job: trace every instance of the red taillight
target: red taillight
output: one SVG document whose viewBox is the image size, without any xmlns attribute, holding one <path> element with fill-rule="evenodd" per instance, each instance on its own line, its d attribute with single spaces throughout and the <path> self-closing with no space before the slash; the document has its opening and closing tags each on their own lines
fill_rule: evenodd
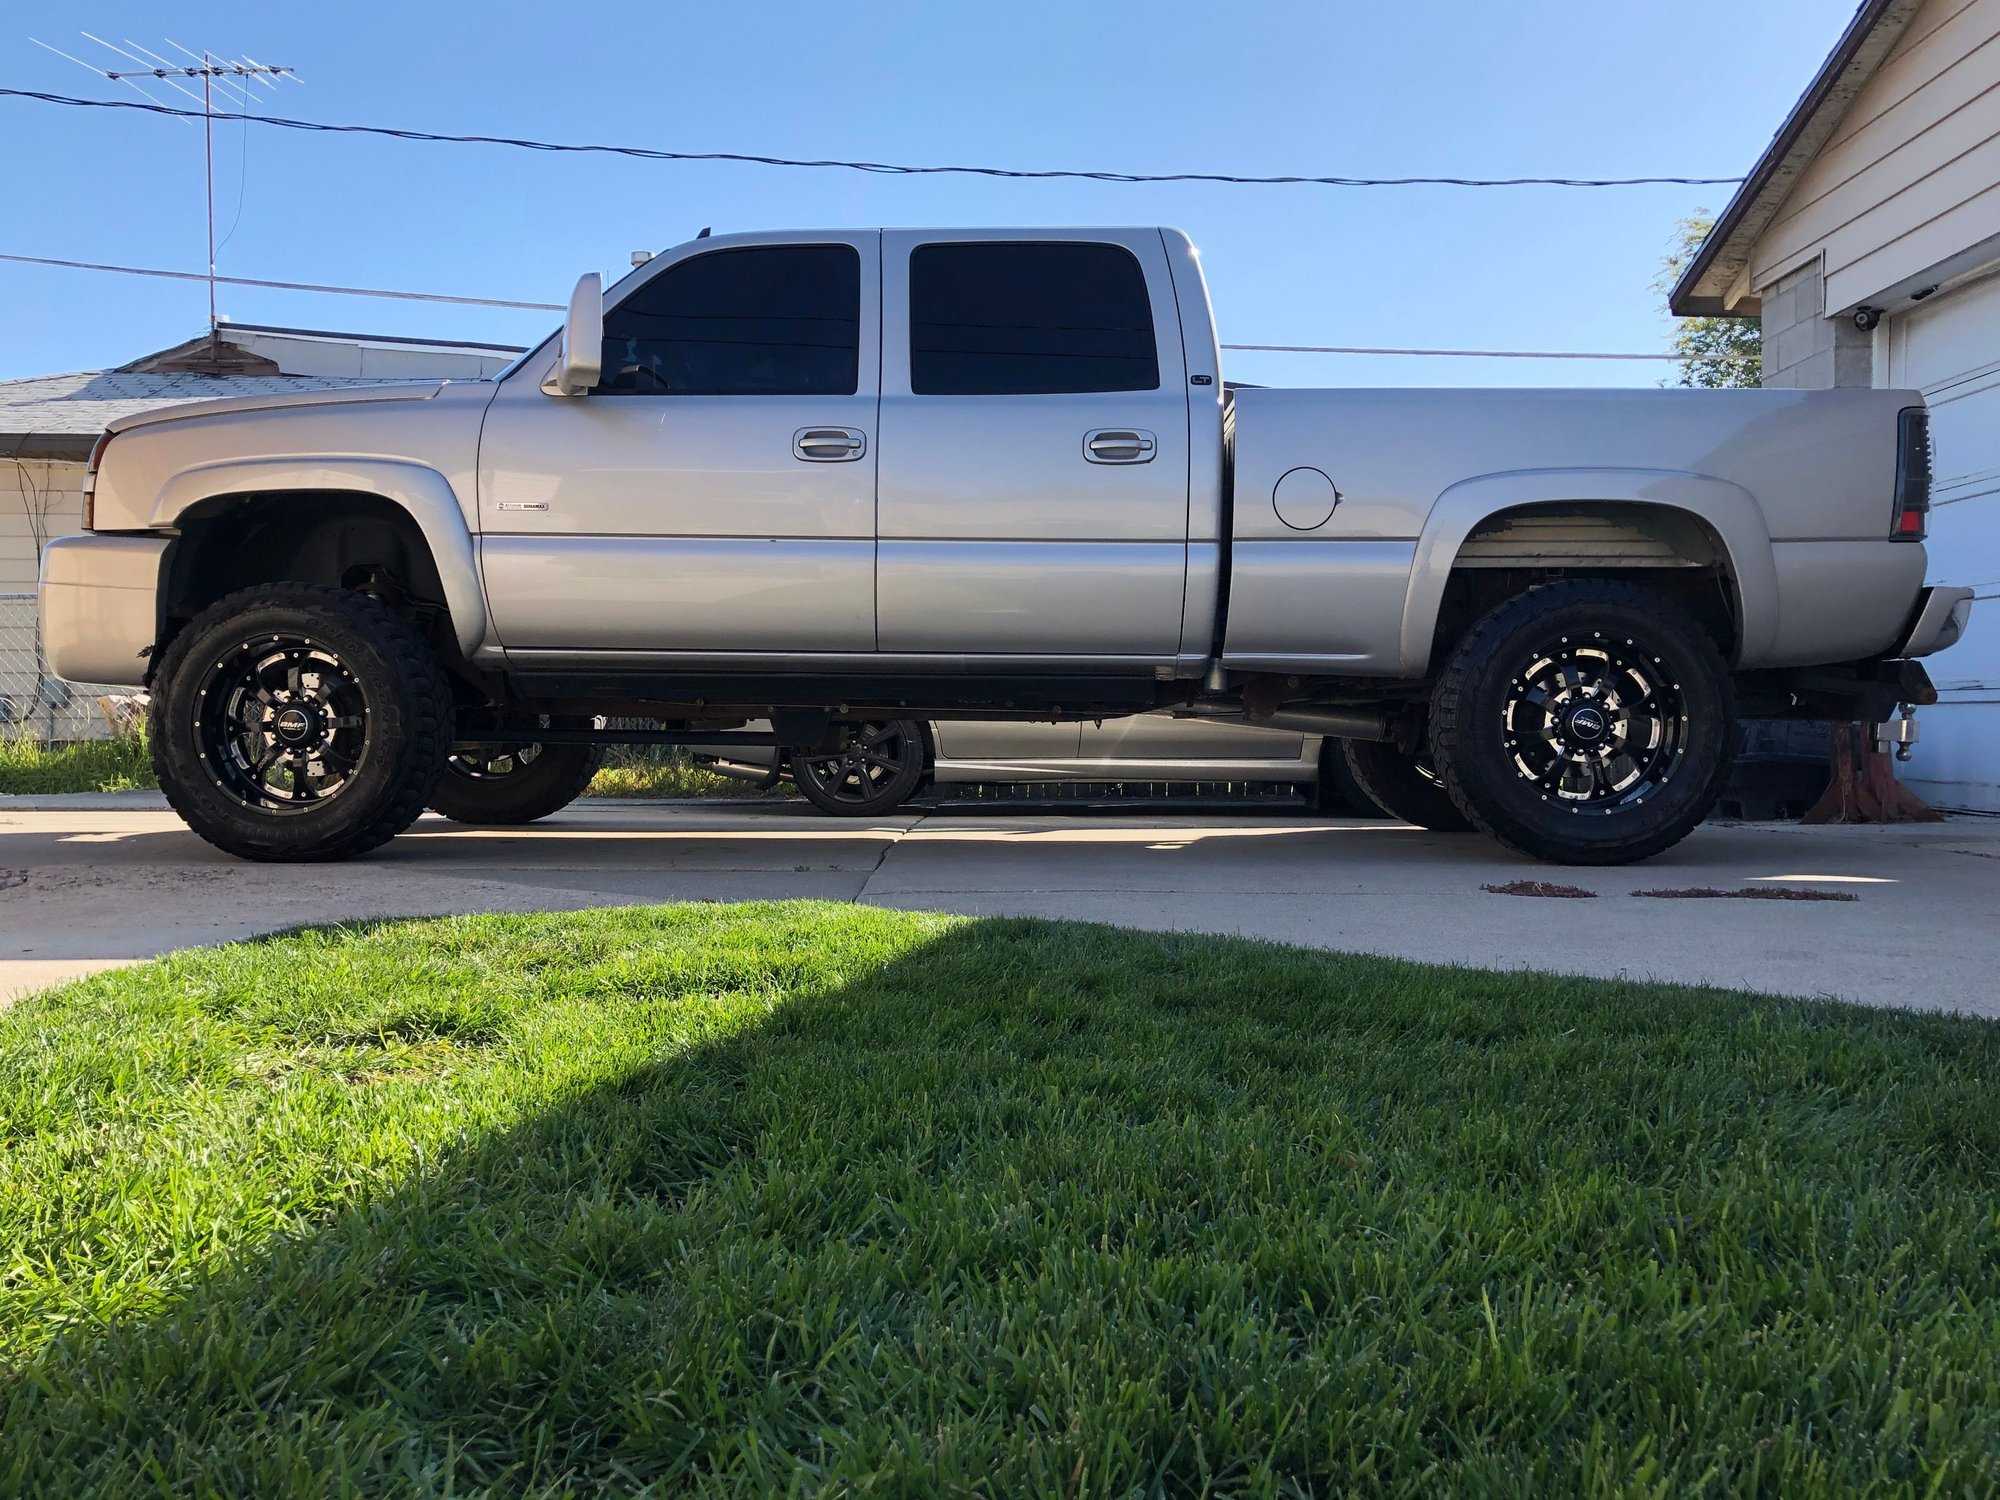
<svg viewBox="0 0 2000 1500">
<path fill-rule="evenodd" d="M 1890 538 L 1900 540 L 1921 540 L 1925 538 L 1932 483 L 1932 455 L 1927 409 L 1913 406 L 1900 411 L 1898 423 L 1898 453 L 1895 502 Z"/>
</svg>

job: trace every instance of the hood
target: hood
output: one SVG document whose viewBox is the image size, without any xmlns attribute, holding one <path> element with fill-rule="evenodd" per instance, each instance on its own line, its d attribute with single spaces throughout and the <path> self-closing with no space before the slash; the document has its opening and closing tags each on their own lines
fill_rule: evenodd
<svg viewBox="0 0 2000 1500">
<path fill-rule="evenodd" d="M 139 427 L 187 419 L 244 412 L 326 405 L 428 400 L 437 396 L 447 385 L 476 383 L 435 380 L 360 385 L 279 394 L 226 397 L 168 406 L 117 418 L 108 424 L 107 432 L 118 433 Z"/>
</svg>

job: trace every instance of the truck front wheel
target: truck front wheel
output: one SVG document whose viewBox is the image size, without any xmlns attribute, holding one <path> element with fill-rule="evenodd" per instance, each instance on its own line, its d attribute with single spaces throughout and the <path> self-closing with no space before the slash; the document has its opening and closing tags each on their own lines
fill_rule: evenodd
<svg viewBox="0 0 2000 1500">
<path fill-rule="evenodd" d="M 604 761 L 603 747 L 585 744 L 482 744 L 458 745 L 449 757 L 429 804 L 433 811 L 460 823 L 491 826 L 524 824 L 556 813 L 581 796 Z"/>
<path fill-rule="evenodd" d="M 328 586 L 278 582 L 229 595 L 204 610 L 168 645 L 155 676 L 149 728 L 154 770 L 171 806 L 201 838 L 231 854 L 259 861 L 331 860 L 363 853 L 403 831 L 420 815 L 443 768 L 452 738 L 453 704 L 444 673 L 417 629 L 372 598 Z"/>
<path fill-rule="evenodd" d="M 1433 695 L 1431 730 L 1436 763 L 1452 800 L 1478 827 L 1516 851 L 1555 863 L 1605 865 L 1643 860 L 1679 842 L 1711 811 L 1729 769 L 1737 737 L 1732 686 L 1714 639 L 1670 597 L 1634 585 L 1581 578 L 1540 587 L 1500 605 L 1475 626 L 1448 660 Z"/>
</svg>

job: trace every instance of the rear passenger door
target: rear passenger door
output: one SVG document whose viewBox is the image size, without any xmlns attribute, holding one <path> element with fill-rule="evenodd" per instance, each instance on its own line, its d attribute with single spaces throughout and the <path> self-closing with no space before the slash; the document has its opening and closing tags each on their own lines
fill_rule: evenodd
<svg viewBox="0 0 2000 1500">
<path fill-rule="evenodd" d="M 980 235 L 914 231 L 883 233 L 884 343 L 877 500 L 877 639 L 882 652 L 1169 662 L 1179 653 L 1188 537 L 1189 413 L 1178 309 L 1158 231 L 1020 231 L 1004 242 Z"/>
</svg>

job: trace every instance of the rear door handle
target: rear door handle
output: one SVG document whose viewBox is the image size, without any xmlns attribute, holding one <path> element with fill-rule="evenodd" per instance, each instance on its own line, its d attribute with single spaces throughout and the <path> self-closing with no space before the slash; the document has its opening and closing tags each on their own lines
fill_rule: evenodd
<svg viewBox="0 0 2000 1500">
<path fill-rule="evenodd" d="M 866 451 L 866 435 L 859 430 L 841 427 L 811 427 L 796 430 L 793 440 L 793 452 L 799 460 L 817 462 L 841 462 L 859 459 Z"/>
<path fill-rule="evenodd" d="M 1104 464 L 1129 464 L 1150 462 L 1157 448 L 1152 432 L 1133 429 L 1096 429 L 1085 434 L 1083 448 L 1087 461 Z"/>
</svg>

